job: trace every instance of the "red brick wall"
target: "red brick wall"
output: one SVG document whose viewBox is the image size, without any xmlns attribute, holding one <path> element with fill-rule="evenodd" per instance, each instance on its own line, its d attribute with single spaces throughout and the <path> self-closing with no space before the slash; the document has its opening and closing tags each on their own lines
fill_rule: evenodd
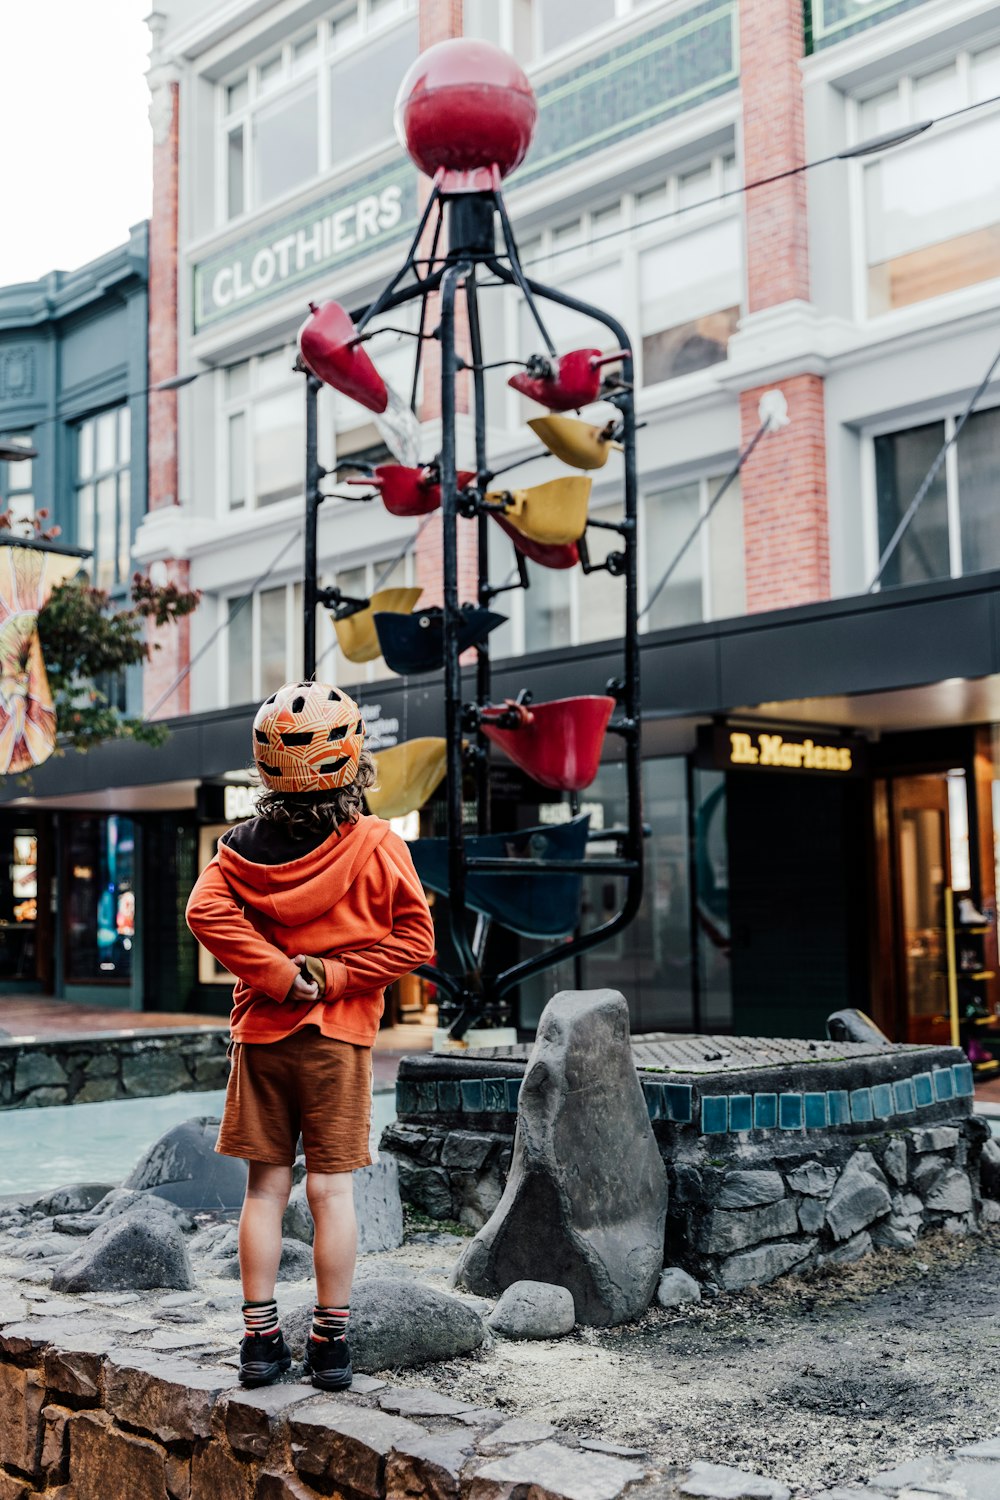
<svg viewBox="0 0 1000 1500">
<path fill-rule="evenodd" d="M 179 91 L 176 82 L 161 85 L 169 94 L 173 110 L 168 131 L 153 146 L 153 195 L 149 257 L 149 326 L 148 381 L 149 387 L 178 373 L 177 255 L 178 233 L 178 153 Z M 178 503 L 177 393 L 150 391 L 148 399 L 149 440 L 148 449 L 148 509 L 153 510 Z M 145 706 L 147 713 L 190 659 L 190 624 L 186 619 L 162 629 L 148 627 L 148 639 L 155 648 L 143 674 Z M 190 678 L 186 678 L 155 714 L 158 718 L 190 711 Z M 183 588 L 189 587 L 189 566 L 186 561 L 172 560 L 167 563 L 169 578 Z"/>
<path fill-rule="evenodd" d="M 823 381 L 819 376 L 801 374 L 740 394 L 741 442 L 746 445 L 759 427 L 758 403 L 765 388 L 781 387 L 788 403 L 791 426 L 765 436 L 742 471 L 747 607 L 750 612 L 802 604 L 830 596 L 830 580 Z M 740 36 L 744 179 L 748 183 L 801 166 L 805 160 L 804 121 L 801 64 L 804 49 L 802 0 L 740 0 Z M 744 194 L 748 315 L 797 300 L 810 301 L 806 174 L 801 173 Z"/>
<path fill-rule="evenodd" d="M 420 0 L 419 11 L 419 49 L 424 50 L 437 42 L 453 37 L 461 36 L 463 32 L 463 0 Z"/>
<path fill-rule="evenodd" d="M 805 162 L 804 113 L 800 65 L 804 50 L 802 0 L 740 0 L 740 41 L 743 124 L 744 181 L 748 183 L 800 166 Z M 745 194 L 748 309 L 750 313 L 793 299 L 809 300 L 809 278 L 805 172 Z"/>
<path fill-rule="evenodd" d="M 830 588 L 823 380 L 816 375 L 804 374 L 740 393 L 741 445 L 746 446 L 760 426 L 758 404 L 765 390 L 781 388 L 787 401 L 790 426 L 764 436 L 742 470 L 747 608 L 749 613 L 795 605 L 829 597 Z"/>
</svg>

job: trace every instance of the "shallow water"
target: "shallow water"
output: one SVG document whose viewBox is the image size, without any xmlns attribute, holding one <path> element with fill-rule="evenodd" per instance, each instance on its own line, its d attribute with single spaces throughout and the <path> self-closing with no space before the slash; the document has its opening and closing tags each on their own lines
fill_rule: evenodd
<svg viewBox="0 0 1000 1500">
<path fill-rule="evenodd" d="M 39 1192 L 80 1181 L 117 1183 L 123 1179 L 146 1149 L 171 1127 L 189 1118 L 220 1116 L 225 1095 L 223 1090 L 53 1107 L 0 1111 L 0 1194 Z M 376 1140 L 395 1116 L 394 1091 L 374 1095 L 373 1132 Z"/>
</svg>

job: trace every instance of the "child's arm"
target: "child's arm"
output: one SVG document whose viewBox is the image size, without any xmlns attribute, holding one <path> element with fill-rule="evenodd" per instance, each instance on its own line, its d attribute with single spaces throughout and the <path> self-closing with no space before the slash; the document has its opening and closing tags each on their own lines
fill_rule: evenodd
<svg viewBox="0 0 1000 1500">
<path fill-rule="evenodd" d="M 391 869 L 396 878 L 392 896 L 392 930 L 384 940 L 369 947 L 321 959 L 326 980 L 322 998 L 330 1002 L 383 989 L 390 983 L 430 960 L 435 950 L 434 929 L 424 894 L 407 853 L 404 860 L 393 861 Z"/>
<path fill-rule="evenodd" d="M 187 903 L 186 920 L 193 934 L 225 968 L 255 989 L 277 1001 L 292 998 L 296 980 L 302 980 L 297 964 L 264 938 L 248 919 L 228 884 L 217 860 L 213 859 L 198 878 Z M 301 998 L 315 998 L 315 988 Z"/>
</svg>

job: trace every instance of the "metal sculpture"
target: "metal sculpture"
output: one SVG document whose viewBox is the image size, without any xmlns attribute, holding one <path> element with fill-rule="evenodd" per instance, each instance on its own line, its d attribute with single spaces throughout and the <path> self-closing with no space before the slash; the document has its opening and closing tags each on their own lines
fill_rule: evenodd
<svg viewBox="0 0 1000 1500">
<path fill-rule="evenodd" d="M 423 214 L 403 264 L 377 299 L 352 316 L 334 303 L 313 311 L 299 338 L 307 383 L 307 513 L 304 586 L 306 676 L 315 672 L 315 614 L 320 603 L 332 611 L 339 639 L 359 637 L 344 654 L 359 662 L 381 643 L 389 667 L 405 672 L 443 669 L 447 838 L 416 840 L 410 847 L 424 883 L 448 897 L 448 920 L 458 971 L 424 970 L 438 985 L 442 1022 L 457 1041 L 473 1023 L 500 1021 L 509 994 L 528 977 L 603 943 L 631 923 L 641 903 L 643 875 L 640 779 L 640 682 L 637 625 L 637 481 L 632 349 L 625 330 L 612 313 L 536 281 L 523 270 L 501 189 L 502 179 L 525 159 L 538 113 L 530 85 L 516 61 L 488 43 L 454 39 L 423 52 L 404 79 L 397 100 L 397 131 L 417 166 L 433 180 Z M 389 610 L 378 593 L 363 601 L 317 585 L 317 527 L 325 474 L 317 459 L 317 395 L 321 378 L 393 423 L 402 468 L 382 466 L 362 477 L 395 515 L 443 514 L 444 607 L 414 614 L 401 589 Z M 530 587 L 529 563 L 607 573 L 622 580 L 625 606 L 621 672 L 601 696 L 534 705 L 526 691 L 513 702 L 493 704 L 488 630 L 501 619 L 490 608 L 507 589 Z M 545 352 L 509 362 L 523 367 L 508 382 L 550 412 L 530 425 L 549 451 L 578 469 L 603 468 L 611 451 L 622 451 L 624 517 L 612 523 L 587 518 L 591 478 L 571 474 L 534 487 L 507 489 L 487 452 L 485 361 L 479 312 L 480 297 L 494 287 L 519 288 L 531 313 Z M 490 827 L 489 740 L 543 784 L 568 793 L 570 820 L 563 824 L 498 835 Z M 412 302 L 420 308 L 409 410 L 382 380 L 363 349 L 381 316 Z M 606 732 L 618 736 L 624 745 L 628 814 L 622 827 L 591 831 L 576 799 L 596 774 Z M 420 464 L 414 415 L 423 348 L 430 337 L 440 344 L 441 448 L 431 463 Z M 557 353 L 541 313 L 546 301 L 585 316 L 609 332 L 612 344 Z M 590 932 L 580 931 L 581 886 L 584 875 L 621 876 L 625 891 L 614 915 Z M 548 942 L 542 951 L 493 973 L 483 967 L 488 922 Z M 460 600 L 456 524 L 462 515 L 478 522 L 478 585 L 476 601 Z M 457 388 L 472 379 L 476 471 L 458 470 L 456 452 Z M 498 523 L 514 544 L 518 581 L 490 582 L 487 545 L 490 522 Z M 588 525 L 616 532 L 619 545 L 601 564 L 591 562 L 586 539 Z M 463 776 L 467 769 L 475 786 L 476 833 L 464 833 Z M 611 405 L 614 414 L 596 425 L 564 415 L 600 400 Z M 472 642 L 476 652 L 474 697 L 464 692 L 460 658 Z M 384 805 L 421 805 L 423 786 L 410 798 L 396 785 Z M 615 855 L 587 859 L 588 841 L 615 845 Z M 467 913 L 481 917 L 470 935 Z"/>
</svg>

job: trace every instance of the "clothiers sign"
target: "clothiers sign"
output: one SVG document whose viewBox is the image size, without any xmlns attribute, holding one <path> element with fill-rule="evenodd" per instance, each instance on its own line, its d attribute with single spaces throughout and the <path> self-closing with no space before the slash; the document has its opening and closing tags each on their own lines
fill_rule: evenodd
<svg viewBox="0 0 1000 1500">
<path fill-rule="evenodd" d="M 403 161 L 369 174 L 196 263 L 194 267 L 193 326 L 196 332 L 300 285 L 312 287 L 320 277 L 360 257 L 371 254 L 412 234 L 417 224 L 417 173 L 409 162 Z"/>
<path fill-rule="evenodd" d="M 866 743 L 863 739 L 815 731 L 807 733 L 797 728 L 759 728 L 742 725 L 721 724 L 713 726 L 701 739 L 699 760 L 716 769 L 738 771 L 791 771 L 823 776 L 833 779 L 863 775 L 866 769 Z"/>
</svg>

